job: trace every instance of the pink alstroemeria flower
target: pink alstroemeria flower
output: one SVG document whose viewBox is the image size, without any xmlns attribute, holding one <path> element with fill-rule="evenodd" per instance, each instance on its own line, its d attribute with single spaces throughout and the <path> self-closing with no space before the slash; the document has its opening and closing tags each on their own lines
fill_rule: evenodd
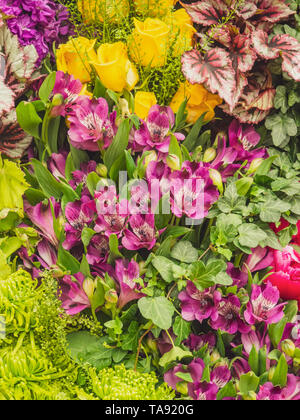
<svg viewBox="0 0 300 420">
<path fill-rule="evenodd" d="M 84 275 L 82 273 L 78 273 L 72 276 L 68 275 L 64 276 L 62 280 L 60 285 L 61 293 L 60 298 L 62 302 L 62 306 L 69 315 L 75 315 L 92 306 L 91 305 L 90 301 L 83 288 L 83 284 L 85 279 Z"/>
<path fill-rule="evenodd" d="M 247 304 L 247 307 L 244 313 L 244 317 L 248 324 L 253 325 L 256 323 L 263 322 L 267 325 L 277 323 L 282 319 L 284 315 L 283 308 L 286 304 L 286 303 L 277 304 L 280 297 L 279 290 L 275 287 L 269 282 L 264 286 L 259 286 L 255 284 L 252 285 L 252 292 L 250 300 Z"/>
<path fill-rule="evenodd" d="M 73 110 L 73 114 L 69 117 L 70 126 L 69 133 L 70 142 L 74 148 L 90 151 L 99 151 L 99 142 L 102 149 L 108 148 L 116 132 L 115 119 L 116 115 L 115 113 L 109 114 L 109 109 L 106 100 L 102 98 L 95 100 L 91 100 L 87 97 L 82 96 Z"/>
<path fill-rule="evenodd" d="M 216 330 L 220 329 L 230 334 L 234 334 L 238 331 L 242 333 L 248 333 L 251 329 L 251 327 L 245 324 L 245 323 L 241 318 L 240 309 L 241 311 L 241 303 L 238 297 L 234 295 L 229 295 L 228 297 L 224 298 L 219 302 L 218 309 L 218 318 L 214 321 L 210 319 L 210 324 L 212 328 Z"/>
<path fill-rule="evenodd" d="M 54 230 L 54 223 L 53 216 L 51 208 L 51 203 L 54 211 L 54 216 L 57 220 L 61 215 L 61 207 L 59 203 L 58 204 L 52 196 L 46 204 L 42 202 L 32 207 L 26 200 L 24 203 L 24 209 L 26 214 L 34 225 L 39 229 L 42 236 L 48 240 L 56 248 L 58 247 L 59 241 Z"/>
<path fill-rule="evenodd" d="M 71 75 L 65 73 L 61 71 L 57 71 L 55 83 L 53 91 L 53 95 L 61 95 L 64 102 L 60 105 L 54 106 L 51 111 L 51 115 L 54 117 L 60 116 L 65 117 L 70 114 L 72 108 L 76 103 L 78 99 L 83 87 L 81 81 L 77 80 Z"/>
<path fill-rule="evenodd" d="M 155 227 L 155 218 L 153 214 L 142 215 L 136 214 L 138 215 L 132 215 L 129 219 L 129 225 L 132 230 L 126 229 L 124 232 L 124 236 L 122 240 L 123 247 L 129 250 L 136 250 L 144 248 L 151 250 L 155 246 L 156 242 L 156 237 L 157 233 Z"/>
<path fill-rule="evenodd" d="M 115 274 L 120 290 L 118 305 L 119 308 L 123 308 L 126 304 L 134 300 L 137 300 L 146 295 L 139 293 L 140 287 L 136 281 L 140 276 L 140 272 L 138 263 L 133 260 L 131 261 L 117 260 L 115 268 Z"/>
<path fill-rule="evenodd" d="M 188 366 L 184 366 L 181 364 L 179 364 L 172 369 L 168 371 L 164 374 L 164 380 L 169 386 L 175 390 L 177 390 L 176 386 L 180 382 L 182 382 L 182 379 L 177 376 L 176 377 L 176 373 L 190 373 L 194 383 L 196 383 L 201 380 L 205 366 L 205 365 L 202 359 L 198 358 L 199 359 L 194 359 Z"/>
</svg>

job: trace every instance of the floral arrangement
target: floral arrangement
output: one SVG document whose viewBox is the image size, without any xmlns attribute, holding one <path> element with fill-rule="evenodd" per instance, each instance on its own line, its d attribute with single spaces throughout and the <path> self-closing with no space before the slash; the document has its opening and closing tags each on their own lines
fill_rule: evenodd
<svg viewBox="0 0 300 420">
<path fill-rule="evenodd" d="M 135 0 L 38 0 L 0 0 L 0 244 L 0 399 L 80 400 L 300 400 L 300 173 L 299 126 L 300 36 L 299 1 L 275 0 L 206 0 L 190 2 Z"/>
</svg>

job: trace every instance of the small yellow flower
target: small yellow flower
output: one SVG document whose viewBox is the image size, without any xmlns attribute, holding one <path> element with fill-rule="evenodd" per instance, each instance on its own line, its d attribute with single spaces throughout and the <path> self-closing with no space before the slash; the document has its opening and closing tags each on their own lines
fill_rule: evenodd
<svg viewBox="0 0 300 420">
<path fill-rule="evenodd" d="M 128 0 L 78 0 L 78 9 L 82 15 L 84 23 L 91 23 L 99 21 L 103 22 L 104 20 L 116 23 L 120 23 L 122 20 L 128 16 L 130 8 Z"/>
<path fill-rule="evenodd" d="M 195 84 L 193 85 L 187 82 L 181 83 L 179 88 L 177 92 L 173 98 L 170 106 L 175 113 L 177 112 L 180 106 L 185 99 L 188 98 L 187 109 L 186 107 L 188 113 L 187 120 L 188 123 L 195 123 L 203 113 L 207 113 L 205 117 L 206 121 L 213 119 L 215 116 L 214 108 L 222 103 L 222 99 L 217 95 L 212 94 L 206 90 L 204 86 L 199 84 Z"/>
<path fill-rule="evenodd" d="M 167 14 L 177 2 L 179 0 L 134 0 L 135 9 L 138 14 L 150 17 L 161 17 Z"/>
<path fill-rule="evenodd" d="M 132 59 L 143 66 L 160 67 L 164 65 L 166 60 L 169 42 L 170 28 L 166 23 L 158 19 L 147 18 L 144 22 L 134 19 L 135 28 L 129 42 L 129 48 Z"/>
<path fill-rule="evenodd" d="M 107 88 L 117 92 L 122 92 L 124 89 L 131 90 L 135 87 L 139 79 L 139 75 L 135 66 L 128 58 L 127 47 L 122 41 L 110 44 L 102 44 L 98 50 L 96 59 L 91 62 L 97 72 L 102 84 Z"/>
<path fill-rule="evenodd" d="M 145 120 L 152 106 L 156 105 L 157 104 L 157 100 L 155 94 L 151 92 L 138 91 L 135 96 L 135 114 L 140 118 L 144 120 Z"/>
<path fill-rule="evenodd" d="M 57 69 L 64 72 L 74 76 L 75 79 L 79 79 L 83 83 L 87 83 L 91 81 L 91 72 L 92 70 L 88 62 L 97 58 L 94 48 L 96 40 L 90 40 L 84 37 L 77 37 L 79 38 L 74 38 L 68 41 L 68 43 L 60 45 L 56 52 Z"/>
</svg>

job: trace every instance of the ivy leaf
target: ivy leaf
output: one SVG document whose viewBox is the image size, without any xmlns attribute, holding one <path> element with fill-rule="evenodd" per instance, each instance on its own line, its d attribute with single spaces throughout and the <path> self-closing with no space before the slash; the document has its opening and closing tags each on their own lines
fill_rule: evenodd
<svg viewBox="0 0 300 420">
<path fill-rule="evenodd" d="M 171 252 L 171 257 L 181 262 L 186 263 L 191 263 L 197 261 L 198 257 L 198 251 L 192 246 L 191 242 L 187 241 L 180 241 L 174 246 Z"/>
<path fill-rule="evenodd" d="M 268 117 L 265 122 L 265 125 L 267 129 L 272 131 L 272 138 L 275 146 L 279 146 L 288 142 L 291 136 L 296 136 L 298 131 L 297 125 L 294 119 L 287 115 L 279 113 L 280 114 L 275 114 Z"/>
<path fill-rule="evenodd" d="M 261 207 L 260 215 L 260 219 L 264 222 L 271 223 L 271 222 L 276 223 L 280 221 L 281 215 L 290 209 L 290 204 L 274 197 L 270 196 L 267 200 Z"/>
<path fill-rule="evenodd" d="M 238 227 L 239 236 L 238 240 L 241 245 L 246 247 L 253 248 L 257 247 L 261 241 L 265 240 L 267 236 L 265 232 L 256 225 L 251 223 L 245 223 Z"/>
<path fill-rule="evenodd" d="M 168 352 L 163 355 L 159 362 L 159 365 L 163 367 L 172 362 L 177 360 L 181 360 L 186 357 L 191 357 L 193 356 L 191 352 L 189 351 L 187 351 L 175 346 Z"/>
<path fill-rule="evenodd" d="M 274 105 L 276 109 L 280 109 L 283 114 L 285 114 L 289 108 L 288 103 L 287 92 L 287 88 L 284 86 L 277 86 L 276 91 L 276 95 L 274 101 Z"/>
<path fill-rule="evenodd" d="M 150 320 L 158 327 L 162 329 L 167 330 L 172 326 L 172 318 L 175 310 L 174 305 L 165 297 L 161 296 L 159 297 L 155 297 L 151 298 L 149 297 L 145 297 L 141 298 L 138 302 L 138 306 L 141 313 L 143 317 Z"/>
<path fill-rule="evenodd" d="M 122 349 L 125 350 L 130 351 L 134 351 L 136 350 L 138 346 L 139 334 L 139 325 L 137 321 L 132 321 L 128 329 L 128 332 L 123 335 L 122 338 Z"/>
<path fill-rule="evenodd" d="M 168 283 L 170 283 L 176 279 L 180 278 L 181 277 L 185 274 L 185 269 L 184 269 L 167 258 L 163 256 L 157 256 L 152 259 L 152 264 L 156 269 L 164 280 Z"/>
<path fill-rule="evenodd" d="M 175 319 L 173 326 L 173 331 L 174 333 L 177 337 L 175 344 L 176 344 L 180 345 L 183 340 L 187 339 L 191 331 L 191 323 L 184 320 L 181 316 L 177 316 Z"/>
</svg>

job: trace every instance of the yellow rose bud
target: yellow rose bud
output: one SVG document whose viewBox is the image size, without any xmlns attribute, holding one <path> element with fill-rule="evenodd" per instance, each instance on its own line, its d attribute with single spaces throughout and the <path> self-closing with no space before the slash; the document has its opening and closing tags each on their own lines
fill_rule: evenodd
<svg viewBox="0 0 300 420">
<path fill-rule="evenodd" d="M 119 23 L 128 16 L 130 8 L 128 0 L 78 0 L 78 10 L 82 15 L 84 23 L 88 23 L 108 21 L 110 22 Z"/>
<path fill-rule="evenodd" d="M 132 90 L 138 82 L 139 78 L 137 70 L 134 64 L 128 59 L 127 47 L 122 41 L 110 44 L 102 44 L 99 48 L 97 54 L 97 58 L 91 62 L 97 72 L 102 84 L 107 88 L 117 92 L 121 92 L 125 89 Z"/>
<path fill-rule="evenodd" d="M 186 51 L 191 49 L 193 42 L 193 35 L 197 32 L 193 25 L 192 19 L 185 10 L 186 9 L 181 8 L 168 16 L 166 20 L 171 29 L 170 38 L 170 45 L 172 45 L 174 51 L 173 54 L 175 57 L 180 56 Z"/>
<path fill-rule="evenodd" d="M 77 38 L 71 39 L 68 43 L 60 45 L 56 52 L 57 69 L 64 72 L 74 76 L 75 79 L 79 79 L 83 83 L 87 83 L 91 81 L 91 75 L 92 69 L 88 62 L 98 59 L 94 48 L 96 40 L 90 40 L 86 38 L 82 37 Z"/>
<path fill-rule="evenodd" d="M 218 189 L 221 194 L 222 194 L 224 190 L 222 178 L 221 173 L 214 169 L 209 169 L 210 177 L 213 182 L 213 183 Z"/>
<path fill-rule="evenodd" d="M 153 106 L 157 104 L 157 100 L 155 94 L 151 92 L 138 91 L 135 96 L 135 114 L 140 118 L 144 120 L 146 119 L 151 108 Z"/>
<path fill-rule="evenodd" d="M 214 95 L 207 91 L 203 85 L 197 84 L 192 85 L 188 82 L 184 82 L 186 83 L 181 83 L 179 88 L 177 92 L 173 98 L 170 106 L 175 113 L 177 113 L 182 103 L 187 97 L 188 101 L 186 109 L 188 113 L 187 118 L 187 122 L 193 124 L 200 118 L 202 114 L 206 113 L 205 118 L 206 121 L 212 120 L 215 115 L 214 108 L 222 103 L 222 99 L 218 95 Z"/>
<path fill-rule="evenodd" d="M 130 54 L 133 60 L 143 66 L 160 67 L 165 65 L 169 45 L 170 27 L 162 21 L 158 19 L 147 18 L 144 22 L 134 19 L 135 28 L 129 41 L 129 46 Z"/>
<path fill-rule="evenodd" d="M 91 299 L 93 297 L 95 289 L 95 285 L 94 280 L 93 280 L 90 278 L 86 278 L 83 283 L 83 289 L 89 299 Z"/>
<path fill-rule="evenodd" d="M 203 161 L 204 162 L 208 163 L 213 161 L 215 159 L 216 155 L 216 150 L 213 148 L 208 148 L 205 152 L 204 154 Z"/>
<path fill-rule="evenodd" d="M 134 2 L 135 8 L 137 13 L 145 16 L 154 17 L 161 17 L 167 14 L 177 2 L 179 0 L 134 0 Z"/>
</svg>

